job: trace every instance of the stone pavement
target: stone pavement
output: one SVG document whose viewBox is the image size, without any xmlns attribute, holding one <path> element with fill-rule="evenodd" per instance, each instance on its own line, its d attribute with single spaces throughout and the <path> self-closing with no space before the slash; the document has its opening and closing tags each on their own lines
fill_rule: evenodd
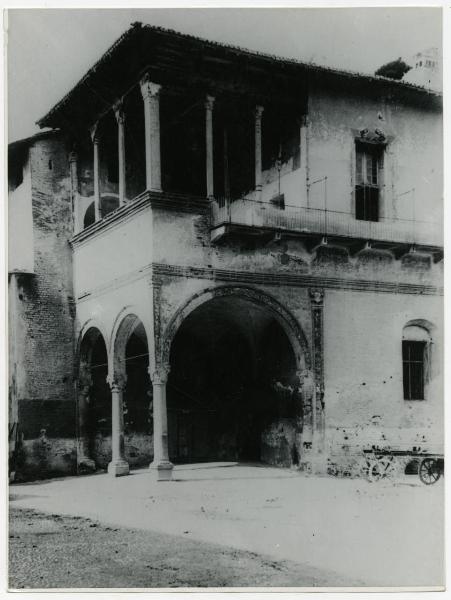
<svg viewBox="0 0 451 600">
<path fill-rule="evenodd" d="M 148 470 L 135 470 L 127 477 L 114 478 L 106 474 L 64 478 L 10 486 L 11 506 L 31 508 L 49 513 L 90 517 L 107 524 L 178 535 L 194 540 L 211 542 L 333 571 L 352 585 L 387 586 L 443 586 L 444 525 L 444 490 L 443 477 L 436 485 L 424 486 L 416 476 L 406 476 L 396 481 L 381 481 L 374 483 L 358 480 L 308 476 L 293 471 L 262 466 L 229 464 L 177 465 L 172 482 L 156 482 Z"/>
</svg>

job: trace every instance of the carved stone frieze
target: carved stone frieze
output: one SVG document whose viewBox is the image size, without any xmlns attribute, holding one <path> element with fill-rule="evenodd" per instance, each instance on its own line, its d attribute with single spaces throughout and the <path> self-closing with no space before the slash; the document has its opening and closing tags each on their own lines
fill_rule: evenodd
<svg viewBox="0 0 451 600">
<path fill-rule="evenodd" d="M 315 385 L 316 405 L 316 416 L 317 426 L 321 423 L 324 406 L 324 367 L 323 326 L 324 288 L 310 288 L 311 311 L 312 321 L 312 349 L 313 369 Z"/>
</svg>

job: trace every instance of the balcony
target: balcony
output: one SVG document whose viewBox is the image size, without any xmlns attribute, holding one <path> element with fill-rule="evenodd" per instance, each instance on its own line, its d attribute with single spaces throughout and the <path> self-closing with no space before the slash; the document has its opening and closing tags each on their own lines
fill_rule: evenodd
<svg viewBox="0 0 451 600">
<path fill-rule="evenodd" d="M 443 250 L 443 229 L 440 223 L 393 218 L 382 218 L 378 222 L 358 220 L 350 213 L 306 207 L 298 207 L 286 205 L 282 208 L 270 202 L 260 202 L 249 199 L 243 199 L 232 202 L 225 200 L 214 200 L 211 205 L 211 242 L 216 243 L 232 235 L 273 237 L 275 234 L 303 238 L 311 248 L 323 238 L 335 243 L 346 246 L 352 251 L 356 251 L 369 241 L 373 247 L 390 249 L 397 254 L 402 254 L 413 246 L 433 254 L 436 259 L 441 258 Z"/>
</svg>

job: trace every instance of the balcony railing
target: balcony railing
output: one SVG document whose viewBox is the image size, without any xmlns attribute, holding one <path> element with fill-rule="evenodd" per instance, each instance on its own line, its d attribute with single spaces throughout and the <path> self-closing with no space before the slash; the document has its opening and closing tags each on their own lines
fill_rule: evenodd
<svg viewBox="0 0 451 600">
<path fill-rule="evenodd" d="M 252 228 L 269 229 L 278 231 L 295 232 L 307 235 L 318 235 L 360 239 L 372 241 L 388 242 L 439 247 L 443 246 L 443 234 L 442 225 L 436 222 L 391 218 L 381 218 L 378 222 L 358 220 L 350 213 L 307 207 L 286 206 L 282 209 L 270 203 L 246 199 L 231 202 L 226 200 L 216 200 L 212 202 L 211 215 L 211 225 L 212 229 L 225 225 L 235 225 Z"/>
</svg>

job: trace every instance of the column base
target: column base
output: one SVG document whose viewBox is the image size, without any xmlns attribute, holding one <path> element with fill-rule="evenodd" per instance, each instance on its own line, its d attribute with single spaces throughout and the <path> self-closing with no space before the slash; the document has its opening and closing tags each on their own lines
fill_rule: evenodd
<svg viewBox="0 0 451 600">
<path fill-rule="evenodd" d="M 173 465 L 170 461 L 166 461 L 162 460 L 164 461 L 152 462 L 149 466 L 149 470 L 156 474 L 157 481 L 171 481 L 172 479 Z"/>
<path fill-rule="evenodd" d="M 108 473 L 113 476 L 117 477 L 119 476 L 128 475 L 130 470 L 129 465 L 125 460 L 116 460 L 118 461 L 113 461 L 109 463 L 108 468 Z"/>
<path fill-rule="evenodd" d="M 319 453 L 312 453 L 305 456 L 304 457 L 299 466 L 299 470 L 309 474 L 322 476 L 327 474 L 327 458 L 325 454 Z"/>
<path fill-rule="evenodd" d="M 96 466 L 94 460 L 93 460 L 88 457 L 84 456 L 80 456 L 77 460 L 77 470 L 79 474 L 89 473 L 92 472 L 96 471 Z"/>
</svg>

